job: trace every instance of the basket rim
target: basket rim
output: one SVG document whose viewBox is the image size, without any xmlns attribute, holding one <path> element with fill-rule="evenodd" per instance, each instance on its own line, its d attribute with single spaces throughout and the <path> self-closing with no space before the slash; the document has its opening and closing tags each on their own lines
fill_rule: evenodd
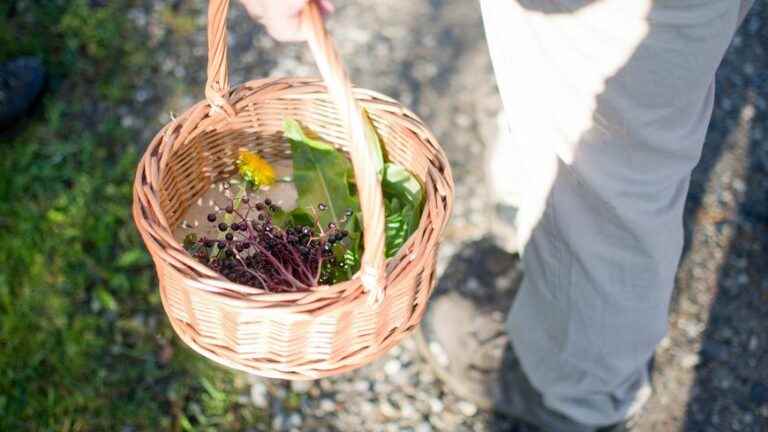
<svg viewBox="0 0 768 432">
<path fill-rule="evenodd" d="M 329 288 L 347 285 L 355 288 L 334 296 L 336 302 L 343 300 L 354 302 L 364 296 L 359 269 L 349 280 L 334 284 L 319 285 L 303 291 L 289 292 L 272 292 L 232 282 L 211 268 L 209 277 L 191 276 L 192 270 L 183 272 L 175 269 L 189 286 L 226 303 L 232 307 L 254 308 L 304 316 L 312 311 L 285 311 L 298 305 L 311 304 L 314 298 L 322 298 L 322 294 L 334 292 Z M 195 111 L 202 108 L 210 114 L 215 110 L 205 98 L 192 104 L 180 114 L 175 116 L 156 133 L 140 159 L 134 182 L 133 203 L 134 222 L 144 242 L 154 242 L 164 251 L 170 247 L 186 256 L 190 261 L 195 259 L 175 237 L 160 205 L 151 214 L 158 216 L 159 224 L 155 224 L 166 245 L 160 244 L 138 223 L 139 219 L 146 220 L 142 213 L 138 191 L 142 184 L 143 167 L 155 156 L 159 147 L 163 146 L 162 139 L 169 131 L 185 125 Z M 264 99 L 319 99 L 332 102 L 322 78 L 316 76 L 286 77 L 261 78 L 247 81 L 231 87 L 229 93 L 231 106 L 237 111 L 245 105 L 243 101 L 246 96 L 272 86 L 284 84 L 297 91 L 292 94 L 282 94 L 278 90 Z M 353 86 L 353 94 L 361 106 L 405 118 L 421 133 L 411 130 L 422 144 L 430 143 L 432 148 L 438 152 L 443 165 L 441 174 L 453 185 L 451 169 L 446 155 L 435 137 L 418 116 L 395 99 L 377 91 Z M 434 228 L 427 223 L 427 204 L 429 200 L 445 200 L 446 195 L 427 172 L 420 180 L 425 189 L 425 206 L 417 228 L 403 245 L 396 255 L 385 260 L 385 276 L 389 286 L 394 269 L 417 259 L 419 254 L 409 251 L 418 234 Z M 440 236 L 450 216 L 452 200 L 448 200 L 444 219 L 435 238 Z M 233 288 L 237 293 L 221 289 L 207 290 L 200 286 L 209 286 L 206 281 Z M 150 247 L 150 254 L 168 264 L 168 259 L 155 256 Z M 264 291 L 259 293 L 243 294 L 254 290 Z M 158 191 L 153 189 L 153 195 L 157 197 Z M 265 307 L 259 307 L 258 302 L 263 302 Z M 161 183 L 159 178 L 154 185 Z"/>
</svg>

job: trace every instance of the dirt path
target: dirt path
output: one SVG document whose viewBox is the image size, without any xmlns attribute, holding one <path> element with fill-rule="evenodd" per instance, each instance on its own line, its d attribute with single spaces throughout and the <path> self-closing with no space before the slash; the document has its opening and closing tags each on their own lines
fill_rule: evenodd
<svg viewBox="0 0 768 432">
<path fill-rule="evenodd" d="M 656 390 L 638 431 L 768 431 L 768 254 L 768 163 L 766 97 L 768 93 L 768 7 L 758 2 L 739 32 L 718 74 L 716 107 L 702 162 L 695 172 L 687 211 L 688 247 L 684 256 L 670 322 L 670 333 L 658 350 L 654 378 Z M 401 100 L 429 123 L 451 159 L 456 181 L 456 209 L 441 255 L 442 267 L 465 243 L 485 236 L 489 224 L 482 165 L 484 143 L 492 133 L 499 105 L 476 2 L 461 0 L 408 1 L 402 0 L 341 1 L 330 25 L 355 82 Z M 482 411 L 446 392 L 418 356 L 409 340 L 376 364 L 337 378 L 297 384 L 257 380 L 252 391 L 253 402 L 269 410 L 274 430 L 383 430 L 445 431 L 527 430 Z M 245 17 L 241 8 L 233 3 L 231 41 L 232 83 L 263 76 L 316 74 L 304 47 L 275 44 Z M 148 91 L 179 96 L 163 99 L 158 124 L 173 110 L 179 111 L 202 95 L 205 36 L 198 31 L 181 40 L 165 42 L 164 78 Z M 200 9 L 196 22 L 202 26 L 204 12 Z"/>
</svg>

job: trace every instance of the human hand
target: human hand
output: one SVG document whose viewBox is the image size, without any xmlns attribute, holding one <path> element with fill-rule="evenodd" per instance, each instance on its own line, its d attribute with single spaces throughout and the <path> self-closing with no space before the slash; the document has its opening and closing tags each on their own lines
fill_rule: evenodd
<svg viewBox="0 0 768 432">
<path fill-rule="evenodd" d="M 291 41 L 304 41 L 306 38 L 301 29 L 300 14 L 305 5 L 310 1 L 316 1 L 322 13 L 327 14 L 333 12 L 334 7 L 330 0 L 241 0 L 246 9 L 251 17 L 264 25 L 271 36 L 280 41 L 288 42 Z"/>
</svg>

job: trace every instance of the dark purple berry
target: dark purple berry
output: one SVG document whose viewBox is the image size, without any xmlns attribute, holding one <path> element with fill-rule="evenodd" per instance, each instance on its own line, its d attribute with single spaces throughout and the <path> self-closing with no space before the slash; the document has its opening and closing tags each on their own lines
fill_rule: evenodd
<svg viewBox="0 0 768 432">
<path fill-rule="evenodd" d="M 234 237 L 232 233 L 230 232 L 225 235 L 225 239 L 228 241 L 232 241 Z"/>
<path fill-rule="evenodd" d="M 223 240 L 219 240 L 217 244 L 217 245 L 219 249 L 223 249 L 226 245 L 226 242 Z"/>
<path fill-rule="evenodd" d="M 225 209 L 226 212 L 231 214 L 232 212 L 233 214 L 234 209 L 232 204 L 230 204 L 226 206 Z"/>
<path fill-rule="evenodd" d="M 216 214 L 214 213 L 209 213 L 207 216 L 207 220 L 210 222 L 215 222 L 217 218 Z"/>
<path fill-rule="evenodd" d="M 227 230 L 228 229 L 228 225 L 226 223 L 222 222 L 218 224 L 218 229 L 223 232 Z"/>
<path fill-rule="evenodd" d="M 350 217 L 354 214 L 353 213 L 352 209 L 347 209 L 345 212 L 346 217 Z"/>
<path fill-rule="evenodd" d="M 203 242 L 203 243 L 206 248 L 210 248 L 213 247 L 214 243 L 215 242 L 211 239 L 205 239 Z"/>
<path fill-rule="evenodd" d="M 265 205 L 263 203 L 259 202 L 257 202 L 254 207 L 255 207 L 256 210 L 261 211 L 265 210 Z"/>
<path fill-rule="evenodd" d="M 271 206 L 272 204 L 272 203 L 271 199 L 268 198 L 264 200 L 264 204 L 267 206 Z"/>
<path fill-rule="evenodd" d="M 243 197 L 241 200 L 242 203 L 247 204 L 249 203 L 249 198 L 247 197 Z"/>
<path fill-rule="evenodd" d="M 328 225 L 328 229 L 331 230 L 337 229 L 336 228 L 336 224 L 332 222 L 331 221 Z"/>
</svg>

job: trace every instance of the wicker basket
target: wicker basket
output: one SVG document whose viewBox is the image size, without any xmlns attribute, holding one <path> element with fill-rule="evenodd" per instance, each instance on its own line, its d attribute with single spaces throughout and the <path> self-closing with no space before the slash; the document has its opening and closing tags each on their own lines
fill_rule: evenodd
<svg viewBox="0 0 768 432">
<path fill-rule="evenodd" d="M 453 182 L 446 157 L 433 136 L 416 116 L 393 99 L 368 90 L 352 88 L 324 27 L 317 6 L 311 1 L 302 13 L 302 21 L 314 56 L 324 79 L 312 78 L 260 79 L 229 89 L 227 77 L 226 19 L 229 0 L 211 0 L 209 6 L 209 58 L 206 100 L 200 102 L 165 126 L 153 139 L 138 166 L 134 187 L 133 215 L 139 231 L 154 260 L 159 280 L 162 303 L 173 327 L 184 342 L 203 355 L 227 366 L 262 376 L 292 379 L 312 379 L 351 370 L 370 362 L 391 348 L 418 325 L 435 282 L 435 269 L 438 244 L 452 207 Z M 216 182 L 234 174 L 233 163 L 241 147 L 254 151 L 271 161 L 290 158 L 289 148 L 282 136 L 282 124 L 285 117 L 295 118 L 350 155 L 355 171 L 363 216 L 365 249 L 360 272 L 347 282 L 296 293 L 274 293 L 233 283 L 190 256 L 172 234 L 186 209 Z M 425 186 L 426 203 L 419 228 L 394 258 L 384 261 L 384 216 L 380 185 L 374 169 L 373 156 L 364 137 L 360 108 L 366 108 L 386 147 L 389 158 L 411 170 Z"/>
</svg>

